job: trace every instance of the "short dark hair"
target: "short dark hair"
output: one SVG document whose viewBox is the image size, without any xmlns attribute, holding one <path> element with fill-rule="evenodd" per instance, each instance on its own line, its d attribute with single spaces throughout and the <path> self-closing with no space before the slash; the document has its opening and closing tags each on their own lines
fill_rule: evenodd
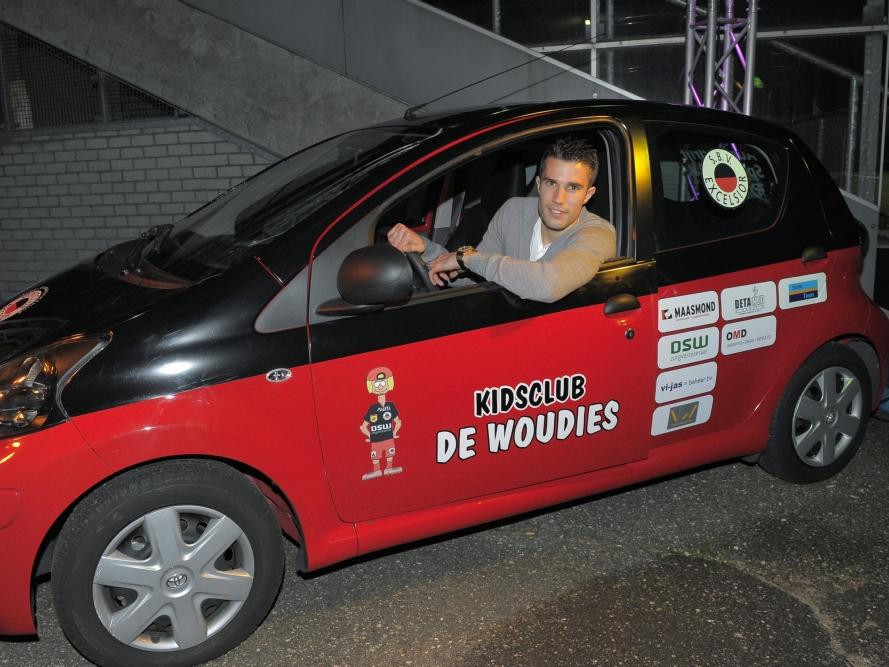
<svg viewBox="0 0 889 667">
<path fill-rule="evenodd" d="M 547 147 L 541 158 L 538 173 L 542 175 L 546 160 L 551 157 L 557 159 L 570 162 L 581 162 L 590 169 L 590 185 L 594 184 L 598 173 L 598 152 L 586 140 L 575 138 L 571 136 L 566 136 L 559 138 Z"/>
</svg>

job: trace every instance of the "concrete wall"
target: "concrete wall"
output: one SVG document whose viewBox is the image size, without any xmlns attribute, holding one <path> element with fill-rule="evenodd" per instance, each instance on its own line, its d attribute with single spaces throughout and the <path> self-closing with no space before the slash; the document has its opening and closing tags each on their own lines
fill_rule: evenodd
<svg viewBox="0 0 889 667">
<path fill-rule="evenodd" d="M 403 115 L 406 105 L 399 101 L 223 21 L 174 0 L 4 0 L 0 5 L 0 19 L 191 113 L 282 156 L 336 133 Z M 254 3 L 243 3 L 253 9 Z"/>
<path fill-rule="evenodd" d="M 360 82 L 416 106 L 444 95 L 448 97 L 428 106 L 432 110 L 494 103 L 599 98 L 636 98 L 631 93 L 504 38 L 416 0 L 254 0 L 182 0 L 184 2 Z M 449 93 L 492 75 L 497 76 L 453 94 Z"/>
<path fill-rule="evenodd" d="M 174 221 L 270 161 L 338 132 L 402 115 L 408 104 L 422 102 L 481 77 L 538 58 L 535 53 L 413 0 L 261 0 L 254 3 L 192 0 L 197 9 L 177 0 L 2 0 L 1 20 L 203 119 L 0 134 L 0 304 L 38 280 L 156 224 Z M 485 102 L 604 96 L 620 97 L 622 93 L 547 58 L 443 101 L 438 108 Z"/>
<path fill-rule="evenodd" d="M 0 136 L 0 305 L 34 283 L 124 239 L 133 238 L 152 225 L 173 222 L 270 163 L 272 155 L 188 118 L 170 120 L 75 128 L 62 131 L 17 132 Z"/>
</svg>

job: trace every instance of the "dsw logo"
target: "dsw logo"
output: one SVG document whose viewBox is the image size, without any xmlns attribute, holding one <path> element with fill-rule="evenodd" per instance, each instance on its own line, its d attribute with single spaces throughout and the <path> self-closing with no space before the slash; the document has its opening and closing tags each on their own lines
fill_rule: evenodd
<svg viewBox="0 0 889 667">
<path fill-rule="evenodd" d="M 704 349 L 708 346 L 709 336 L 706 334 L 692 338 L 688 338 L 671 342 L 670 348 L 671 354 L 676 354 L 682 352 L 686 352 L 700 349 Z"/>
</svg>

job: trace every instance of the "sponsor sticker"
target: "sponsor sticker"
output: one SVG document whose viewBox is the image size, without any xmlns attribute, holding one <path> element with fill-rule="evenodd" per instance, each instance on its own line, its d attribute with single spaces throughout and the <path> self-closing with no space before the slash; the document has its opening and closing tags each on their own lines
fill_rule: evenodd
<svg viewBox="0 0 889 667">
<path fill-rule="evenodd" d="M 651 435 L 655 436 L 670 433 L 707 422 L 711 415 L 713 400 L 712 395 L 705 395 L 696 398 L 658 407 L 653 414 L 651 430 Z"/>
<path fill-rule="evenodd" d="M 708 152 L 704 157 L 702 165 L 702 176 L 704 185 L 710 197 L 720 206 L 731 209 L 740 206 L 746 199 L 749 189 L 748 176 L 742 164 L 734 154 L 724 149 L 717 148 Z"/>
<path fill-rule="evenodd" d="M 817 273 L 783 279 L 778 283 L 779 303 L 781 309 L 788 309 L 825 302 L 827 297 L 826 273 Z"/>
<path fill-rule="evenodd" d="M 658 367 L 664 369 L 714 358 L 718 354 L 720 333 L 717 326 L 660 337 L 658 344 Z"/>
<path fill-rule="evenodd" d="M 777 307 L 777 289 L 773 281 L 758 283 L 723 289 L 720 296 L 723 319 L 727 321 L 759 315 L 775 311 Z"/>
<path fill-rule="evenodd" d="M 17 297 L 0 309 L 0 321 L 8 319 L 26 310 L 38 302 L 50 290 L 46 285 L 38 288 L 31 290 Z"/>
<path fill-rule="evenodd" d="M 658 300 L 658 327 L 660 332 L 671 332 L 697 326 L 715 323 L 719 317 L 718 294 L 714 291 L 697 293 Z"/>
<path fill-rule="evenodd" d="M 717 365 L 714 361 L 697 365 L 660 373 L 656 382 L 656 388 L 655 399 L 657 403 L 666 403 L 698 394 L 711 392 L 715 387 L 717 375 Z"/>
<path fill-rule="evenodd" d="M 721 351 L 723 355 L 730 355 L 770 346 L 776 342 L 776 316 L 770 315 L 764 317 L 747 320 L 723 326 L 721 337 Z"/>
<path fill-rule="evenodd" d="M 361 477 L 362 481 L 378 479 L 402 473 L 403 467 L 395 464 L 396 450 L 395 441 L 402 426 L 402 422 L 399 411 L 389 397 L 395 386 L 395 378 L 392 370 L 384 365 L 372 369 L 365 375 L 365 386 L 368 394 L 375 396 L 375 400 L 367 409 L 358 430 L 365 436 L 365 441 L 370 444 L 370 453 L 371 470 L 364 473 Z"/>
</svg>

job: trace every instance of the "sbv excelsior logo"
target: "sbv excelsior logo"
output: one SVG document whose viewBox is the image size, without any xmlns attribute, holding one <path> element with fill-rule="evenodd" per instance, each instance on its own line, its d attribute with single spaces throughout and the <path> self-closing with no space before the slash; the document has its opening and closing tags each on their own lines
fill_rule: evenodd
<svg viewBox="0 0 889 667">
<path fill-rule="evenodd" d="M 715 202 L 722 207 L 731 209 L 740 206 L 746 199 L 749 190 L 748 177 L 742 164 L 735 155 L 725 149 L 717 148 L 706 153 L 702 166 L 702 176 L 706 191 Z"/>
</svg>

